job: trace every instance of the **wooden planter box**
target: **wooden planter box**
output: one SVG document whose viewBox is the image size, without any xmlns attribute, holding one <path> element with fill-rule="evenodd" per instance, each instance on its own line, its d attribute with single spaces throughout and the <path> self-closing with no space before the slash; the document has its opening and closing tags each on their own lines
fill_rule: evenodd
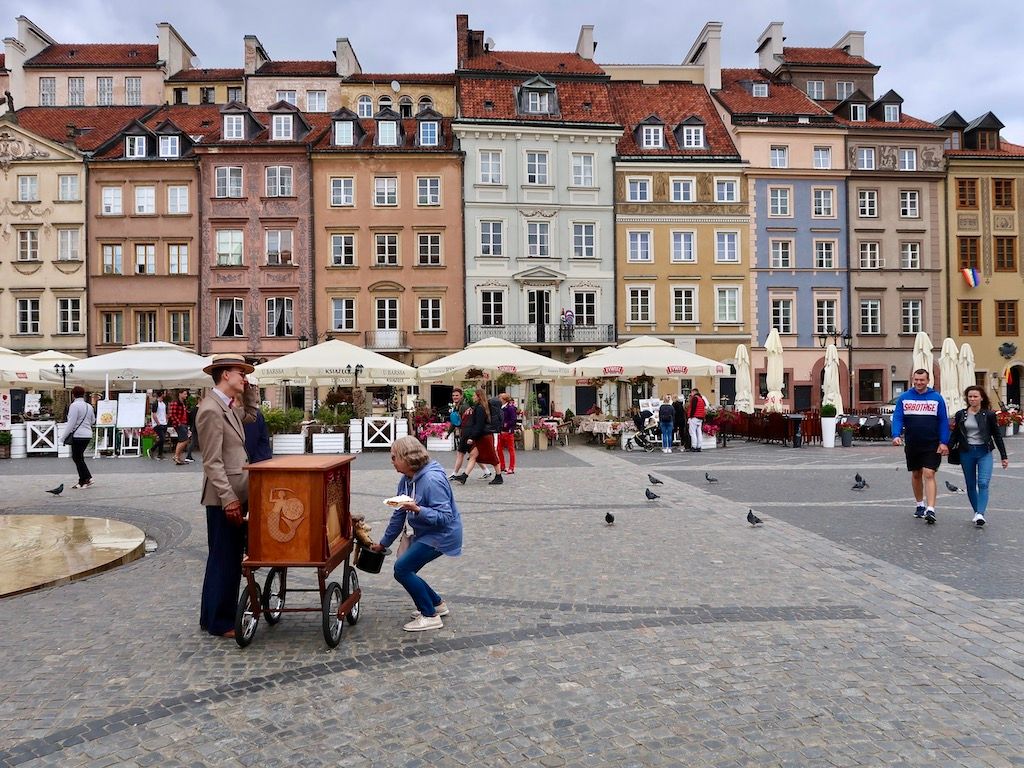
<svg viewBox="0 0 1024 768">
<path fill-rule="evenodd" d="M 312 454 L 341 454 L 346 452 L 346 434 L 342 432 L 334 433 L 314 433 L 312 436 Z"/>
<path fill-rule="evenodd" d="M 453 441 L 451 437 L 446 438 L 432 437 L 427 437 L 426 447 L 429 453 L 442 452 L 450 452 L 454 451 Z"/>
<path fill-rule="evenodd" d="M 277 434 L 272 437 L 273 454 L 278 455 L 297 455 L 305 453 L 305 437 L 300 434 Z"/>
</svg>

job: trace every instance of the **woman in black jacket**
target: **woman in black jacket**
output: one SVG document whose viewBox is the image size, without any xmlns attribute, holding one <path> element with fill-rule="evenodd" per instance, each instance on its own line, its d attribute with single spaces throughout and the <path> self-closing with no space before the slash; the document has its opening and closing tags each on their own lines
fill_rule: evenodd
<svg viewBox="0 0 1024 768">
<path fill-rule="evenodd" d="M 478 463 L 491 466 L 494 475 L 489 484 L 504 484 L 494 444 L 495 435 L 491 430 L 491 416 L 488 401 L 481 388 L 474 392 L 474 405 L 471 419 L 462 421 L 462 434 L 469 450 L 469 460 L 464 472 L 453 478 L 464 485 L 474 467 Z M 484 477 L 490 476 L 490 471 Z"/>
<path fill-rule="evenodd" d="M 949 449 L 958 449 L 968 496 L 974 512 L 973 522 L 978 528 L 985 525 L 990 483 L 993 467 L 992 450 L 998 448 L 1003 469 L 1008 468 L 1008 460 L 1001 432 L 994 412 L 990 408 L 989 398 L 980 386 L 969 386 L 963 391 L 968 406 L 955 414 Z"/>
</svg>

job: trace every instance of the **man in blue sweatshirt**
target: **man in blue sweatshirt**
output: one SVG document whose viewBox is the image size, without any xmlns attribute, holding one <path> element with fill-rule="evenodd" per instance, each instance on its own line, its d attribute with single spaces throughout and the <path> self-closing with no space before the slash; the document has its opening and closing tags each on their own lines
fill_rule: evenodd
<svg viewBox="0 0 1024 768">
<path fill-rule="evenodd" d="M 944 399 L 929 386 L 930 374 L 924 368 L 913 372 L 912 388 L 897 399 L 892 421 L 893 445 L 904 445 L 908 471 L 912 472 L 912 485 L 916 501 L 915 517 L 925 519 L 928 524 L 935 524 L 936 481 L 935 473 L 940 465 L 942 455 L 948 455 L 948 445 L 950 434 L 949 422 Z"/>
</svg>

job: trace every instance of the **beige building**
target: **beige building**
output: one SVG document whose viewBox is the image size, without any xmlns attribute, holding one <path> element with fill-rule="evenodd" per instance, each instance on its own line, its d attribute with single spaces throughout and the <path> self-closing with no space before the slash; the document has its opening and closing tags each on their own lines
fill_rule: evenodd
<svg viewBox="0 0 1024 768">
<path fill-rule="evenodd" d="M 18 16 L 17 20 L 17 36 L 5 38 L 5 66 L 9 72 L 9 87 L 17 109 L 28 106 L 102 106 L 159 104 L 164 102 L 164 79 L 190 67 L 194 52 L 169 23 L 157 23 L 158 44 L 126 43 L 59 43 L 25 16 Z"/>
<path fill-rule="evenodd" d="M 242 68 L 223 68 L 219 69 L 196 68 L 182 70 L 166 78 L 163 102 L 168 104 L 181 105 L 225 104 L 234 101 L 244 101 L 243 72 Z"/>
<path fill-rule="evenodd" d="M 19 125 L 9 114 L 0 119 L 0 345 L 27 355 L 51 348 L 82 356 L 87 352 L 86 281 L 84 232 L 85 214 L 85 170 L 81 153 L 32 129 L 31 118 Z"/>
</svg>

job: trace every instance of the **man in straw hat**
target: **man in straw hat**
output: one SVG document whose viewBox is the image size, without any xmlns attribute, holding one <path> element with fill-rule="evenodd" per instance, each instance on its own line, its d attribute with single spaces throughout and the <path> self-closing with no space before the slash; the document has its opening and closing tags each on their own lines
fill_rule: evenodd
<svg viewBox="0 0 1024 768">
<path fill-rule="evenodd" d="M 234 638 L 234 620 L 238 596 L 243 552 L 243 527 L 248 497 L 248 474 L 242 467 L 248 462 L 243 424 L 257 419 L 258 388 L 248 383 L 246 375 L 254 370 L 241 354 L 215 354 L 204 372 L 210 374 L 214 385 L 197 407 L 196 425 L 201 446 L 204 474 L 201 502 L 206 506 L 209 549 L 202 595 L 200 626 L 210 634 Z"/>
</svg>

